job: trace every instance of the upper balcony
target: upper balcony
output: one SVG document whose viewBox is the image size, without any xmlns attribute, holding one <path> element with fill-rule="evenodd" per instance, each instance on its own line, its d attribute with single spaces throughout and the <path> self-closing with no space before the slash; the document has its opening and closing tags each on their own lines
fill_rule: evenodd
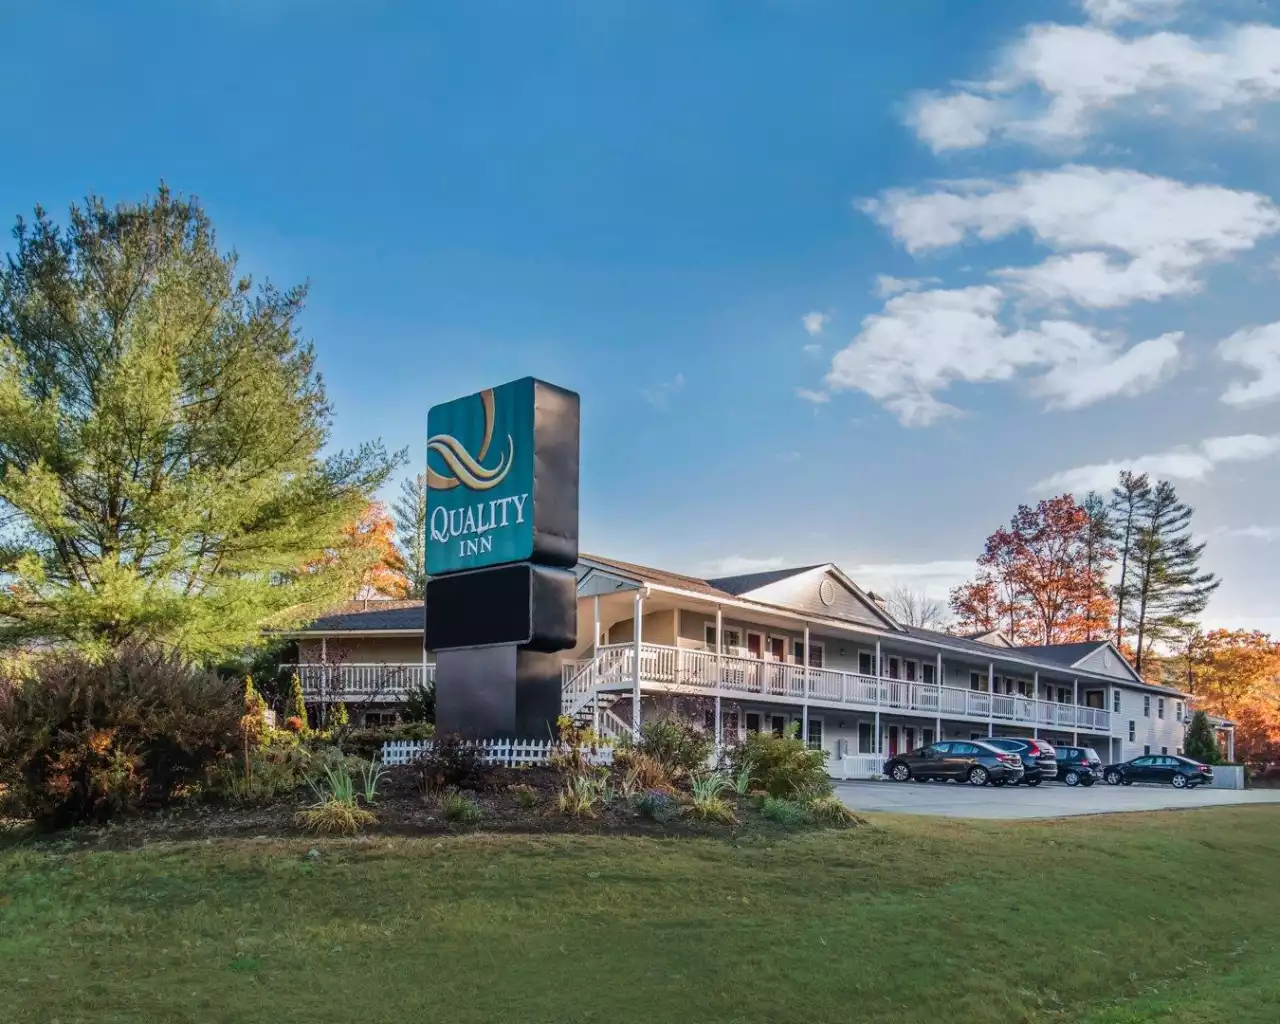
<svg viewBox="0 0 1280 1024">
<path fill-rule="evenodd" d="M 640 645 L 640 681 L 642 689 L 679 693 L 847 708 L 1020 725 L 1110 735 L 1112 714 L 1101 708 L 1039 700 L 1032 697 L 972 690 L 798 665 L 655 644 Z M 565 709 L 569 712 L 589 700 L 592 692 L 631 689 L 635 678 L 635 649 L 633 644 L 601 646 L 595 659 L 565 663 L 563 681 Z"/>
</svg>

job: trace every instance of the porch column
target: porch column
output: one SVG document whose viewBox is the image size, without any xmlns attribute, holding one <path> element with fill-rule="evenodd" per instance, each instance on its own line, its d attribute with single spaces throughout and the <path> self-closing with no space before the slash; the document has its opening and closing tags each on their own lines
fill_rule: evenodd
<svg viewBox="0 0 1280 1024">
<path fill-rule="evenodd" d="M 875 664 L 873 669 L 873 673 L 876 683 L 876 701 L 877 707 L 880 703 L 880 679 L 882 674 L 881 655 L 881 643 L 878 638 L 875 645 Z"/>
<path fill-rule="evenodd" d="M 989 662 L 988 685 L 988 735 L 990 739 L 994 734 L 993 714 L 994 706 L 994 662 Z"/>
<path fill-rule="evenodd" d="M 320 683 L 321 705 L 321 715 L 317 717 L 317 725 L 323 725 L 327 712 L 328 673 L 327 658 L 327 638 L 322 636 L 321 643 L 321 664 Z"/>
<path fill-rule="evenodd" d="M 1079 718 L 1079 696 L 1078 679 L 1073 679 L 1074 704 L 1073 715 L 1073 745 L 1079 746 L 1078 720 Z"/>
<path fill-rule="evenodd" d="M 804 667 L 803 674 L 804 696 L 802 707 L 802 726 L 804 734 L 803 738 L 807 746 L 808 738 L 808 716 L 809 710 L 808 703 L 811 690 L 810 683 L 810 628 L 807 622 L 804 629 L 803 650 Z"/>
<path fill-rule="evenodd" d="M 594 627 L 592 645 L 592 656 L 594 660 L 598 655 L 598 651 L 600 632 L 600 599 L 598 594 L 593 598 L 594 610 Z"/>
<path fill-rule="evenodd" d="M 721 688 L 723 683 L 723 633 L 722 608 L 717 604 L 715 629 L 716 641 L 716 672 L 715 687 L 718 692 Z"/>
<path fill-rule="evenodd" d="M 1033 737 L 1038 739 L 1038 725 L 1039 715 L 1038 711 L 1040 690 L 1039 689 L 1039 674 L 1037 669 L 1033 674 L 1032 715 L 1034 720 L 1033 733 Z"/>
<path fill-rule="evenodd" d="M 715 739 L 714 748 L 717 764 L 719 763 L 722 749 L 722 734 L 723 730 L 722 721 L 722 699 L 719 693 L 716 694 L 714 704 L 714 717 Z"/>
<path fill-rule="evenodd" d="M 633 686 L 632 723 L 633 733 L 638 735 L 641 723 L 641 657 L 642 635 L 642 619 L 644 596 L 644 590 L 637 590 L 634 601 L 633 636 Z"/>
<path fill-rule="evenodd" d="M 938 713 L 936 719 L 935 738 L 935 742 L 942 742 L 942 735 L 941 704 L 942 698 L 941 691 L 944 685 L 943 668 L 943 661 L 941 652 L 938 652 L 936 659 L 936 668 L 935 683 L 937 687 L 937 705 Z"/>
<path fill-rule="evenodd" d="M 1227 731 L 1227 760 L 1232 763 L 1235 763 L 1234 748 L 1234 742 L 1235 730 L 1234 726 Z"/>
<path fill-rule="evenodd" d="M 883 746 L 881 724 L 881 714 L 878 709 L 875 713 L 875 730 L 874 753 L 880 756 L 883 752 Z"/>
</svg>

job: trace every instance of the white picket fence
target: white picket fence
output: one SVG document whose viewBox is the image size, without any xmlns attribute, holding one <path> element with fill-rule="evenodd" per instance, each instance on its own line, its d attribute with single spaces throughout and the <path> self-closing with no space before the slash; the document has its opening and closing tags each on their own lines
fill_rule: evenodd
<svg viewBox="0 0 1280 1024">
<path fill-rule="evenodd" d="M 474 745 L 480 749 L 485 763 L 496 766 L 510 767 L 546 765 L 555 753 L 568 749 L 561 744 L 550 740 L 520 740 L 498 739 L 476 741 Z M 382 762 L 390 767 L 409 764 L 421 754 L 432 747 L 432 740 L 385 741 L 382 750 Z M 599 746 L 587 754 L 589 762 L 600 767 L 611 765 L 613 761 L 613 746 Z"/>
</svg>

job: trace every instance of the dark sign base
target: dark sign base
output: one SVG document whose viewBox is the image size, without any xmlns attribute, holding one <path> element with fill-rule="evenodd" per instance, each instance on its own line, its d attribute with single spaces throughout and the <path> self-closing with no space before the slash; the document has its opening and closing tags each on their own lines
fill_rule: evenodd
<svg viewBox="0 0 1280 1024">
<path fill-rule="evenodd" d="M 556 721 L 561 711 L 562 687 L 561 669 L 563 654 L 539 652 L 514 645 L 470 650 L 443 650 L 436 653 L 436 735 L 458 734 L 470 739 L 548 739 L 554 737 Z"/>
</svg>

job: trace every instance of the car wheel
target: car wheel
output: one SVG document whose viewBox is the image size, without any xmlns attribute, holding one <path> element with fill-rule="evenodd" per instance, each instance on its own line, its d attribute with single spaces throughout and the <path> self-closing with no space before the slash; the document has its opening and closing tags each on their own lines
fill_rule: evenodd
<svg viewBox="0 0 1280 1024">
<path fill-rule="evenodd" d="M 1093 786 L 1097 780 L 1091 775 L 1082 778 L 1081 781 L 1082 785 L 1087 788 Z"/>
<path fill-rule="evenodd" d="M 1121 773 L 1117 771 L 1106 772 L 1105 779 L 1106 783 L 1113 786 L 1121 784 L 1123 780 Z"/>
<path fill-rule="evenodd" d="M 1063 780 L 1066 785 L 1070 787 L 1075 787 L 1081 783 L 1081 776 L 1077 771 L 1069 770 L 1064 775 Z"/>
<path fill-rule="evenodd" d="M 1175 774 L 1172 779 L 1172 785 L 1176 788 L 1182 789 L 1187 788 L 1188 784 L 1186 777 L 1180 774 Z"/>
<path fill-rule="evenodd" d="M 899 763 L 894 765 L 891 771 L 891 776 L 894 781 L 901 782 L 905 782 L 911 778 L 911 772 L 909 768 L 906 764 Z"/>
<path fill-rule="evenodd" d="M 968 774 L 967 780 L 970 785 L 977 786 L 983 786 L 987 784 L 989 780 L 989 774 L 986 768 L 978 764 L 972 768 Z"/>
</svg>

